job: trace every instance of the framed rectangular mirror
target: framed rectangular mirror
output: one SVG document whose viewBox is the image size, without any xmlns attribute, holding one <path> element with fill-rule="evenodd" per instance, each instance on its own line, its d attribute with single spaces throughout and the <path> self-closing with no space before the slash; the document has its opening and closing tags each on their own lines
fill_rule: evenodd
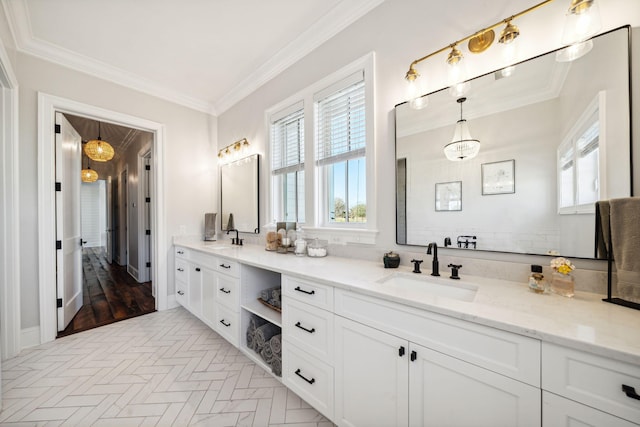
<svg viewBox="0 0 640 427">
<path fill-rule="evenodd" d="M 532 254 L 560 255 L 582 258 L 594 258 L 595 201 L 631 196 L 630 43 L 630 27 L 623 27 L 594 38 L 592 52 L 572 62 L 557 62 L 555 51 L 517 64 L 511 75 L 501 70 L 470 80 L 463 112 L 472 137 L 480 141 L 480 150 L 476 157 L 459 161 L 448 161 L 442 149 L 451 141 L 457 121 L 461 119 L 460 102 L 446 89 L 429 94 L 427 108 L 417 110 L 405 102 L 396 106 L 396 162 L 397 244 L 423 246 L 431 242 L 457 241 L 457 236 L 474 236 L 477 250 Z M 464 209 L 456 211 L 437 211 L 433 209 L 435 183 L 461 181 Z M 510 177 L 498 176 L 507 171 Z"/>
<path fill-rule="evenodd" d="M 226 231 L 233 228 L 241 232 L 252 233 L 259 233 L 259 155 L 256 154 L 221 166 L 221 230 Z"/>
</svg>

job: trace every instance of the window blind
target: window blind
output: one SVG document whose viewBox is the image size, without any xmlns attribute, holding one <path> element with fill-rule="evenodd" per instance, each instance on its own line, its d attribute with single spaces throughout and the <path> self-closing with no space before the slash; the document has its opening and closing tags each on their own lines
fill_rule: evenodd
<svg viewBox="0 0 640 427">
<path fill-rule="evenodd" d="M 365 88 L 362 73 L 360 73 L 357 81 L 335 92 L 317 100 L 317 151 L 316 164 L 325 165 L 365 156 L 366 138 L 365 113 Z"/>
<path fill-rule="evenodd" d="M 304 109 L 299 109 L 285 115 L 272 122 L 271 126 L 272 138 L 272 175 L 294 172 L 304 170 Z"/>
</svg>

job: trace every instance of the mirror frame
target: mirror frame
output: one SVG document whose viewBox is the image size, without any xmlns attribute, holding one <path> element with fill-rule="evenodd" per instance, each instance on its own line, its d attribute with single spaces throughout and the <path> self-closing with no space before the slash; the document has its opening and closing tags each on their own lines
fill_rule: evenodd
<svg viewBox="0 0 640 427">
<path fill-rule="evenodd" d="M 256 153 L 230 163 L 226 163 L 220 166 L 220 211 L 221 231 L 227 231 L 228 219 L 225 225 L 225 214 L 223 200 L 225 191 L 223 177 L 223 171 L 225 167 L 238 167 L 237 163 L 251 161 L 255 164 L 255 168 L 253 171 L 256 177 L 255 187 L 256 221 L 254 230 L 242 230 L 238 229 L 238 232 L 258 234 L 260 233 L 260 154 Z M 237 224 L 236 219 L 233 223 Z"/>
<path fill-rule="evenodd" d="M 591 38 L 592 40 L 616 31 L 622 30 L 626 30 L 627 40 L 627 49 L 628 101 L 629 127 L 628 131 L 629 141 L 629 180 L 630 196 L 634 196 L 633 141 L 633 83 L 632 64 L 633 58 L 632 29 L 631 25 L 623 25 L 601 33 Z M 394 139 L 395 185 L 396 235 L 395 244 L 401 246 L 424 247 L 428 245 L 419 245 L 399 242 L 399 237 L 402 225 L 398 220 L 400 215 L 398 199 L 400 186 L 399 179 L 399 161 L 407 159 L 398 159 L 397 154 L 397 107 L 409 103 L 409 101 L 405 101 L 394 105 Z M 471 249 L 475 253 L 499 253 L 536 256 L 557 257 L 558 255 L 522 252 L 513 252 L 490 249 Z M 525 59 L 514 64 L 516 66 L 541 57 L 555 53 L 565 48 L 565 46 Z M 465 80 L 465 82 L 471 82 L 476 79 L 484 77 L 495 73 L 503 68 L 499 68 L 492 71 Z M 594 257 L 584 257 L 567 255 L 575 259 L 598 260 L 594 249 Z M 428 96 L 448 89 L 449 86 L 427 93 L 421 96 Z M 441 247 L 444 249 L 452 249 L 468 251 L 470 250 L 453 246 Z M 406 229 L 406 211 L 405 213 L 404 229 Z M 406 198 L 406 189 L 404 193 Z"/>
</svg>

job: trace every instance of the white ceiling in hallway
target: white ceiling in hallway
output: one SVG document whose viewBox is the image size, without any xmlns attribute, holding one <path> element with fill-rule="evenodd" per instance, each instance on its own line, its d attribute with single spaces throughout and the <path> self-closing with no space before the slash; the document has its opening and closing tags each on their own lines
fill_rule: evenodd
<svg viewBox="0 0 640 427">
<path fill-rule="evenodd" d="M 219 114 L 385 0 L 170 0 L 2 0 L 17 48 L 22 51 L 198 110 Z"/>
</svg>

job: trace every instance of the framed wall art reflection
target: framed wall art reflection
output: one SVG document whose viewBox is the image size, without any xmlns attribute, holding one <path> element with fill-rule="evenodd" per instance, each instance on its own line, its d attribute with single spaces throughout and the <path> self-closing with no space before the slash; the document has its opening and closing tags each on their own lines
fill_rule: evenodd
<svg viewBox="0 0 640 427">
<path fill-rule="evenodd" d="M 482 190 L 482 195 L 494 195 L 515 193 L 515 160 L 510 160 L 488 163 L 481 164 Z"/>
<path fill-rule="evenodd" d="M 435 211 L 462 211 L 462 181 L 452 181 L 454 182 L 435 183 Z"/>
</svg>

